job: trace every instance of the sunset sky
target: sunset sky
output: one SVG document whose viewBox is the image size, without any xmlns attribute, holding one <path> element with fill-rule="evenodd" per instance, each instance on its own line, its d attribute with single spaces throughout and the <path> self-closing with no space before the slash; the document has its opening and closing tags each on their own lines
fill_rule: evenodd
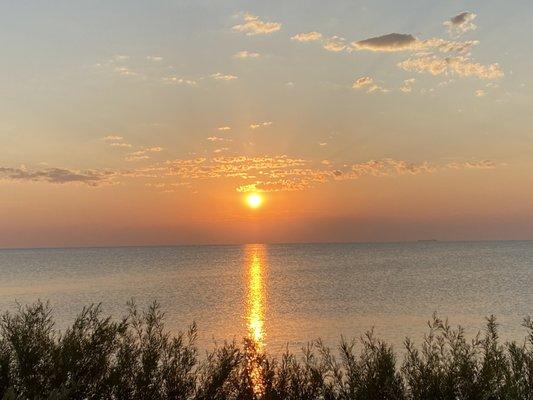
<svg viewBox="0 0 533 400">
<path fill-rule="evenodd" d="M 3 52 L 0 71 L 0 247 L 226 243 L 441 240 L 533 239 L 533 54 L 531 49 L 533 1 L 414 1 L 220 1 L 208 0 L 55 1 L 11 1 L 0 4 L 0 41 Z M 248 207 L 244 197 L 249 193 L 260 193 L 264 202 L 257 208 Z"/>
</svg>

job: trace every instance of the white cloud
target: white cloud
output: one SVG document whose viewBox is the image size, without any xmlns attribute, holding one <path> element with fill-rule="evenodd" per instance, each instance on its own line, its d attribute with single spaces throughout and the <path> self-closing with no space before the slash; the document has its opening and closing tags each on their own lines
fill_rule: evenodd
<svg viewBox="0 0 533 400">
<path fill-rule="evenodd" d="M 312 31 L 313 32 L 301 33 L 300 33 L 290 38 L 292 39 L 292 40 L 300 42 L 306 42 L 317 41 L 322 39 L 322 35 L 320 32 Z"/>
<path fill-rule="evenodd" d="M 281 30 L 281 24 L 274 22 L 265 22 L 260 19 L 261 18 L 252 14 L 246 13 L 243 16 L 244 23 L 233 26 L 232 30 L 236 32 L 244 33 L 249 36 L 261 34 L 269 34 Z"/>
<path fill-rule="evenodd" d="M 222 131 L 227 131 L 231 130 L 231 127 L 227 126 L 222 126 L 217 128 L 219 129 L 217 130 Z"/>
</svg>

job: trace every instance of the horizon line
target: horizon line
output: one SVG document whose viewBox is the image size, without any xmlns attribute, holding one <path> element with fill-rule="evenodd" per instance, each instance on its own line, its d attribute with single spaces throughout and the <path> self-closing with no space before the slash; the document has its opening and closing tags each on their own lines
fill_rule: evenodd
<svg viewBox="0 0 533 400">
<path fill-rule="evenodd" d="M 413 244 L 418 243 L 422 244 L 449 243 L 481 243 L 504 242 L 533 242 L 533 239 L 487 239 L 455 240 L 422 239 L 416 240 L 392 241 L 353 241 L 295 242 L 275 242 L 253 243 L 199 243 L 151 244 L 135 244 L 113 245 L 87 245 L 65 246 L 43 246 L 27 247 L 23 246 L 19 247 L 4 247 L 0 246 L 0 251 L 17 250 L 47 250 L 90 249 L 136 248 L 143 247 L 147 248 L 176 247 L 229 247 L 253 245 L 265 245 L 269 246 L 276 245 L 365 245 L 396 244 Z"/>
</svg>

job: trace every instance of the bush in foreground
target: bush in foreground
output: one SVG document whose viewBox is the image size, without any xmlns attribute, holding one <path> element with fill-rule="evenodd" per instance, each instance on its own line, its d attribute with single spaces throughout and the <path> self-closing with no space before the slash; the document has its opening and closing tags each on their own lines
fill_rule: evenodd
<svg viewBox="0 0 533 400">
<path fill-rule="evenodd" d="M 529 334 L 523 343 L 499 343 L 495 318 L 488 318 L 485 332 L 470 341 L 466 339 L 462 328 L 452 329 L 447 323 L 434 316 L 421 348 L 416 348 L 410 340 L 405 341 L 406 351 L 403 361 L 399 362 L 391 347 L 368 332 L 359 342 L 342 340 L 338 350 L 332 351 L 318 341 L 304 349 L 302 356 L 286 353 L 279 359 L 271 358 L 257 350 L 251 341 L 245 339 L 243 347 L 228 342 L 201 358 L 195 345 L 196 331 L 195 324 L 186 332 L 173 336 L 165 330 L 163 315 L 156 303 L 142 313 L 131 303 L 126 317 L 119 321 L 103 316 L 99 306 L 89 306 L 63 334 L 55 330 L 49 305 L 39 302 L 13 313 L 4 313 L 0 321 L 0 399 L 81 399 L 154 400 L 171 399 L 196 400 L 251 399 L 323 400 L 424 399 L 452 400 L 463 399 L 533 399 L 533 323 L 529 318 L 523 322 Z"/>
</svg>

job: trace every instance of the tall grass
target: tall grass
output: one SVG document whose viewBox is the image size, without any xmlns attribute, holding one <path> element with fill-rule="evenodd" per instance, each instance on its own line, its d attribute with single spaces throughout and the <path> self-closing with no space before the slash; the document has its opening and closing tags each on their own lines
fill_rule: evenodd
<svg viewBox="0 0 533 400">
<path fill-rule="evenodd" d="M 494 317 L 488 317 L 485 330 L 472 340 L 467 340 L 462 328 L 452 329 L 448 323 L 434 316 L 429 325 L 429 331 L 419 349 L 407 338 L 403 360 L 399 360 L 391 346 L 377 338 L 370 331 L 358 341 L 342 340 L 338 349 L 331 350 L 320 341 L 310 344 L 298 355 L 287 353 L 277 360 L 265 355 L 248 339 L 241 346 L 231 342 L 220 346 L 204 356 L 200 356 L 195 344 L 197 332 L 195 324 L 186 332 L 172 335 L 164 328 L 164 316 L 156 303 L 142 312 L 133 304 L 129 304 L 127 316 L 117 321 L 103 315 L 99 306 L 90 306 L 83 310 L 72 325 L 63 334 L 56 330 L 48 304 L 38 302 L 12 313 L 5 312 L 0 319 L 0 399 L 115 399 L 119 400 L 152 399 L 214 400 L 233 399 L 237 400 L 274 399 L 300 400 L 319 399 L 329 400 L 472 399 L 533 399 L 533 322 L 528 318 L 523 323 L 529 334 L 523 343 L 500 343 Z"/>
</svg>

